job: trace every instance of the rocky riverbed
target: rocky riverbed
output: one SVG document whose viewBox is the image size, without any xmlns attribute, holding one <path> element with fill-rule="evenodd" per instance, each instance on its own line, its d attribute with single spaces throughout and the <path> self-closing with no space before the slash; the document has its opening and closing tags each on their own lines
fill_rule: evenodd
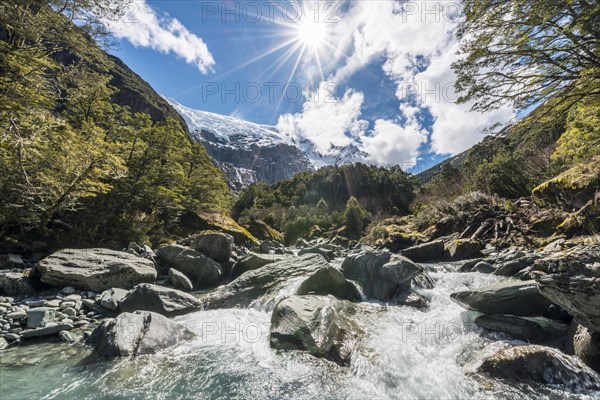
<svg viewBox="0 0 600 400">
<path fill-rule="evenodd" d="M 257 245 L 237 246 L 227 234 L 209 233 L 154 249 L 133 244 L 118 252 L 102 249 L 63 250 L 40 260 L 21 255 L 0 256 L 0 344 L 1 390 L 3 399 L 44 398 L 68 399 L 125 398 L 344 398 L 595 398 L 599 395 L 600 245 L 595 237 L 581 244 L 557 242 L 538 250 L 494 249 L 473 241 L 461 242 L 449 237 L 395 254 L 351 243 L 317 241 L 289 249 L 272 240 Z"/>
</svg>

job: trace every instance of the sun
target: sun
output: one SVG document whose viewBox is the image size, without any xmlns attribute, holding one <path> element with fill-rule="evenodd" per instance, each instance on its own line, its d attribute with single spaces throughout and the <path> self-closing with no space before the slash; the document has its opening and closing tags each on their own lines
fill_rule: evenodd
<svg viewBox="0 0 600 400">
<path fill-rule="evenodd" d="M 298 22 L 295 28 L 295 33 L 297 40 L 305 46 L 314 50 L 320 50 L 326 42 L 327 31 L 325 22 L 314 21 L 310 18 L 306 18 Z"/>
</svg>

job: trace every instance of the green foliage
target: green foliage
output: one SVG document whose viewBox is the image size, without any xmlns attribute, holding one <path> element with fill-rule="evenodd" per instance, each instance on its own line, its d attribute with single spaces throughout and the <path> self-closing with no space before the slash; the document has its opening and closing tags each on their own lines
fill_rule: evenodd
<svg viewBox="0 0 600 400">
<path fill-rule="evenodd" d="M 317 226 L 322 232 L 334 234 L 336 230 L 345 225 L 344 214 L 348 200 L 353 196 L 369 212 L 374 214 L 385 213 L 407 213 L 410 204 L 414 197 L 414 183 L 411 177 L 399 168 L 387 169 L 359 164 L 336 167 L 325 167 L 315 172 L 304 172 L 270 187 L 262 184 L 250 186 L 242 191 L 233 208 L 232 216 L 244 225 L 253 220 L 262 220 L 274 228 L 284 233 L 286 241 L 290 243 L 301 237 L 309 237 Z"/>
<path fill-rule="evenodd" d="M 119 246 L 130 240 L 157 241 L 165 237 L 182 212 L 223 212 L 229 208 L 231 200 L 224 180 L 201 145 L 193 143 L 178 120 L 171 118 L 156 123 L 148 114 L 135 113 L 112 102 L 119 89 L 109 85 L 111 61 L 82 30 L 57 11 L 57 6 L 74 7 L 80 12 L 87 6 L 105 4 L 99 0 L 54 2 L 27 1 L 17 4 L 0 3 L 0 134 L 0 193 L 0 232 L 5 245 L 9 242 L 25 247 L 38 240 L 42 249 L 59 246 L 93 244 Z M 95 30 L 91 21 L 88 30 Z"/>
<path fill-rule="evenodd" d="M 352 196 L 348 201 L 343 215 L 343 219 L 346 229 L 346 233 L 348 237 L 356 239 L 360 238 L 368 221 L 367 213 L 362 207 L 356 198 Z"/>
<path fill-rule="evenodd" d="M 461 53 L 465 56 L 453 66 L 457 75 L 457 90 L 462 93 L 459 102 L 472 102 L 476 110 L 488 110 L 508 104 L 522 110 L 569 90 L 570 94 L 561 98 L 561 102 L 572 104 L 591 95 L 597 95 L 600 87 L 600 3 L 596 1 L 578 0 L 508 0 L 504 1 L 488 0 L 464 0 L 464 17 L 458 32 L 461 42 Z"/>
</svg>

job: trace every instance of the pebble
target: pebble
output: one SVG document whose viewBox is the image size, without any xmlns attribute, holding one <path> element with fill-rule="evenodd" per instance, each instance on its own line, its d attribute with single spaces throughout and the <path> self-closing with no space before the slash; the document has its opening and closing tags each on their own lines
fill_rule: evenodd
<svg viewBox="0 0 600 400">
<path fill-rule="evenodd" d="M 59 334 L 59 338 L 64 342 L 68 343 L 72 343 L 76 340 L 74 335 L 70 332 L 66 331 L 61 331 Z"/>
<path fill-rule="evenodd" d="M 2 350 L 6 349 L 9 345 L 9 343 L 2 337 L 0 337 L 0 350 Z"/>
<path fill-rule="evenodd" d="M 73 324 L 73 320 L 69 318 L 65 318 L 61 320 L 61 323 L 66 324 Z"/>
<path fill-rule="evenodd" d="M 86 317 L 91 318 L 93 318 L 96 314 L 95 312 L 91 311 L 87 313 L 86 316 Z"/>
<path fill-rule="evenodd" d="M 27 313 L 25 310 L 19 309 L 18 310 L 11 312 L 7 314 L 7 318 L 15 320 L 18 320 L 23 319 L 27 317 Z"/>
<path fill-rule="evenodd" d="M 60 305 L 60 309 L 63 310 L 67 308 L 75 308 L 76 304 L 75 302 L 71 301 L 63 301 Z"/>
<path fill-rule="evenodd" d="M 9 341 L 15 341 L 19 339 L 20 337 L 18 334 L 14 333 L 7 333 L 3 335 L 4 338 Z"/>
<path fill-rule="evenodd" d="M 57 299 L 54 299 L 47 302 L 46 305 L 48 307 L 58 308 L 60 305 L 61 301 Z"/>
<path fill-rule="evenodd" d="M 9 304 L 14 302 L 14 298 L 8 297 L 0 297 L 0 303 L 9 303 Z"/>
<path fill-rule="evenodd" d="M 27 304 L 30 308 L 41 307 L 45 306 L 47 302 L 46 300 L 33 300 L 31 301 L 26 301 L 25 304 Z"/>
<path fill-rule="evenodd" d="M 64 298 L 65 301 L 72 301 L 77 302 L 82 300 L 82 296 L 81 295 L 73 294 L 65 297 Z"/>
<path fill-rule="evenodd" d="M 62 310 L 63 313 L 69 316 L 74 316 L 78 313 L 77 312 L 75 309 L 71 307 L 67 307 Z"/>
<path fill-rule="evenodd" d="M 68 295 L 74 294 L 76 291 L 74 287 L 68 286 L 64 288 L 63 287 L 62 292 L 63 294 Z"/>
</svg>

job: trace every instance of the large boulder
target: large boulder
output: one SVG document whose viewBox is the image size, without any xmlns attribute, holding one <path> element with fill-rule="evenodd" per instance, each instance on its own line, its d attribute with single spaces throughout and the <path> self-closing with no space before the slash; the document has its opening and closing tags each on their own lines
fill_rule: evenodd
<svg viewBox="0 0 600 400">
<path fill-rule="evenodd" d="M 170 268 L 173 268 L 181 272 L 190 279 L 195 289 L 203 288 L 213 286 L 221 279 L 223 274 L 221 266 L 215 261 L 204 254 L 182 245 L 170 244 L 159 246 L 156 253 L 159 259 Z"/>
<path fill-rule="evenodd" d="M 415 262 L 426 262 L 439 261 L 447 259 L 446 246 L 444 240 L 441 239 L 410 247 L 400 252 L 404 256 Z"/>
<path fill-rule="evenodd" d="M 334 259 L 336 254 L 335 250 L 322 245 L 313 246 L 301 249 L 298 251 L 298 255 L 311 254 L 319 254 L 323 256 L 328 262 Z"/>
<path fill-rule="evenodd" d="M 576 358 L 564 354 L 552 348 L 534 345 L 504 348 L 492 356 L 486 359 L 478 369 L 479 373 L 489 377 L 514 382 L 547 384 L 563 386 L 569 389 L 584 390 L 600 390 L 600 376 Z"/>
<path fill-rule="evenodd" d="M 117 318 L 103 321 L 92 333 L 86 341 L 87 345 L 91 346 L 96 354 L 106 357 L 131 356 L 151 354 L 163 349 L 173 346 L 182 341 L 191 339 L 194 335 L 182 326 L 157 313 L 144 311 L 135 313 L 122 313 Z"/>
<path fill-rule="evenodd" d="M 536 254 L 528 254 L 518 258 L 506 261 L 500 264 L 496 269 L 494 273 L 495 275 L 506 276 L 510 277 L 514 276 L 521 271 L 528 267 L 531 267 L 540 256 Z"/>
<path fill-rule="evenodd" d="M 157 273 L 152 261 L 124 252 L 98 248 L 92 249 L 67 249 L 56 252 L 39 262 L 37 268 L 40 274 L 41 281 L 49 285 L 61 287 L 70 286 L 83 290 L 100 292 L 113 287 L 129 289 L 140 283 L 154 283 Z"/>
<path fill-rule="evenodd" d="M 482 315 L 475 319 L 475 324 L 489 331 L 504 333 L 516 339 L 536 343 L 546 343 L 555 341 L 566 335 L 570 325 L 566 323 L 561 323 L 542 317 L 519 317 L 511 315 Z"/>
<path fill-rule="evenodd" d="M 342 264 L 343 273 L 346 278 L 357 282 L 363 290 L 363 293 L 369 298 L 385 301 L 393 298 L 398 289 L 410 286 L 410 281 L 416 276 L 423 272 L 422 268 L 407 258 L 402 256 L 392 254 L 386 251 L 379 251 L 368 250 L 355 254 L 349 255 Z"/>
<path fill-rule="evenodd" d="M 554 268 L 547 274 L 540 274 L 536 275 L 536 279 L 539 285 L 539 289 L 542 295 L 565 310 L 574 317 L 577 322 L 595 332 L 600 332 L 600 263 L 582 264 L 561 265 Z"/>
<path fill-rule="evenodd" d="M 246 272 L 233 281 L 206 294 L 202 299 L 205 307 L 210 309 L 221 308 L 248 307 L 252 302 L 260 300 L 269 304 L 274 300 L 276 294 L 292 284 L 292 281 L 308 275 L 328 265 L 326 261 L 321 255 L 313 254 L 309 254 L 302 256 L 284 260 L 268 264 L 258 269 Z"/>
<path fill-rule="evenodd" d="M 231 256 L 234 240 L 232 236 L 224 233 L 214 232 L 204 233 L 195 236 L 191 241 L 191 248 L 204 254 L 210 258 L 218 262 L 227 262 Z"/>
<path fill-rule="evenodd" d="M 600 333 L 592 332 L 584 326 L 578 325 L 575 334 L 573 338 L 572 349 L 575 355 L 580 358 L 583 362 L 596 371 L 600 373 Z"/>
<path fill-rule="evenodd" d="M 100 296 L 99 302 L 101 306 L 107 310 L 114 312 L 118 312 L 120 302 L 126 297 L 129 292 L 127 290 L 116 288 L 112 288 L 103 292 Z"/>
<path fill-rule="evenodd" d="M 22 272 L 0 271 L 0 295 L 12 296 L 29 295 L 35 294 L 35 289 L 30 280 L 28 276 L 27 276 Z"/>
<path fill-rule="evenodd" d="M 283 242 L 284 238 L 283 234 L 274 229 L 263 221 L 261 220 L 251 220 L 248 224 L 244 226 L 251 234 L 260 240 L 272 240 L 280 242 Z"/>
<path fill-rule="evenodd" d="M 356 286 L 351 282 L 345 279 L 344 275 L 338 270 L 330 266 L 327 266 L 320 269 L 304 280 L 297 291 L 297 295 L 306 295 L 310 294 L 317 295 L 332 295 L 340 299 L 352 301 L 357 301 L 361 299 L 360 293 Z"/>
<path fill-rule="evenodd" d="M 254 270 L 275 262 L 286 260 L 292 257 L 288 255 L 264 254 L 259 254 L 251 253 L 251 254 L 235 262 L 232 268 L 231 273 L 231 277 L 235 279 L 244 273 L 248 271 Z"/>
<path fill-rule="evenodd" d="M 314 356 L 327 359 L 343 366 L 349 365 L 352 353 L 361 337 L 363 331 L 350 317 L 356 313 L 356 306 L 349 302 L 339 300 L 331 296 L 291 296 L 279 302 L 275 307 L 272 314 L 271 322 L 270 343 L 272 348 L 280 350 L 297 350 L 306 351 Z"/>
<path fill-rule="evenodd" d="M 535 281 L 509 281 L 480 288 L 451 294 L 451 300 L 458 304 L 466 309 L 479 312 L 486 314 L 507 314 L 521 316 L 542 316 L 550 306 L 551 302 L 539 293 L 537 285 Z"/>
<path fill-rule="evenodd" d="M 193 290 L 193 284 L 186 275 L 171 267 L 168 271 L 168 275 L 171 282 L 176 289 L 186 291 L 188 292 Z"/>
<path fill-rule="evenodd" d="M 446 243 L 445 248 L 447 255 L 447 259 L 451 261 L 459 261 L 463 260 L 476 258 L 481 256 L 481 252 L 482 246 L 480 241 L 474 240 L 454 240 Z"/>
<path fill-rule="evenodd" d="M 122 312 L 131 312 L 140 310 L 158 313 L 169 317 L 186 314 L 198 310 L 202 307 L 202 303 L 195 297 L 187 293 L 175 289 L 149 284 L 140 284 L 128 293 L 119 304 L 119 307 Z"/>
</svg>

